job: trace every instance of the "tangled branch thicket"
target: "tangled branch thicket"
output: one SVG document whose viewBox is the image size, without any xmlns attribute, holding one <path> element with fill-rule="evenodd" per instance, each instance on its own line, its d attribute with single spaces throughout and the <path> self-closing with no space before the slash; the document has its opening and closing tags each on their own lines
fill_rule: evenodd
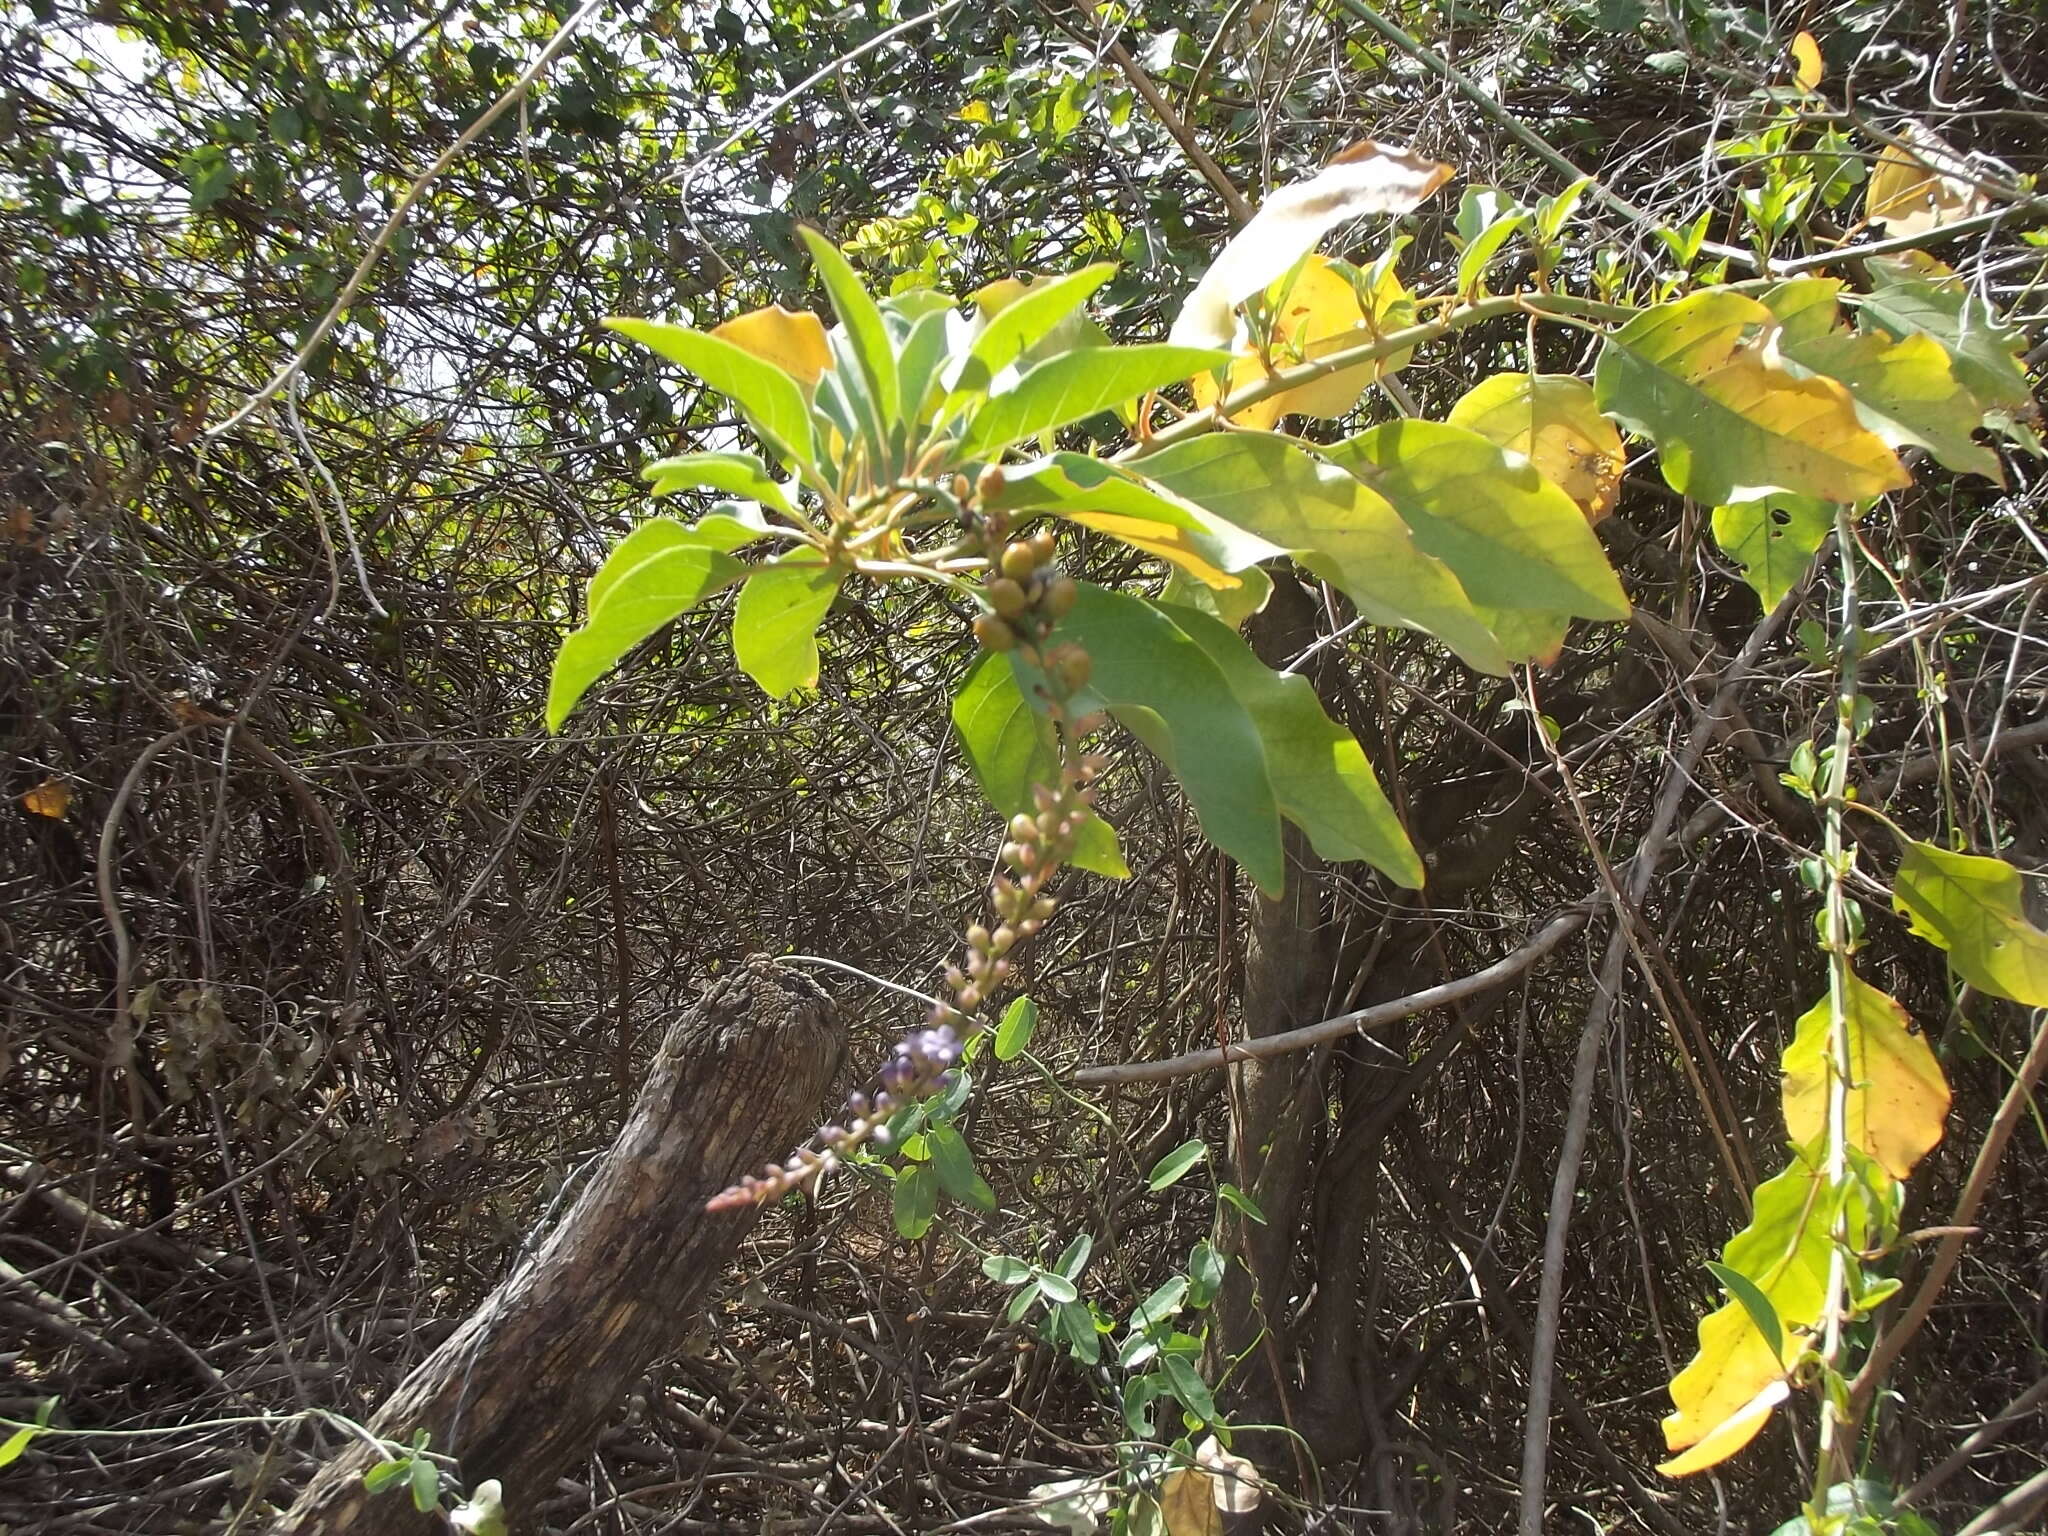
<svg viewBox="0 0 2048 1536">
<path fill-rule="evenodd" d="M 1491 107 L 1375 30 L 1362 5 L 969 6 L 866 56 L 755 123 L 761 105 L 903 17 L 887 7 L 625 5 L 593 16 L 537 88 L 438 180 L 310 370 L 229 433 L 209 436 L 326 308 L 395 193 L 479 115 L 560 24 L 541 5 L 15 5 L 0 20 L 0 788 L 0 1415 L 57 1395 L 70 1428 L 177 1433 L 46 1437 L 0 1476 L 0 1526 L 41 1531 L 252 1530 L 285 1505 L 333 1442 L 312 1408 L 360 1418 L 546 1233 L 618 1126 L 667 1018 L 749 952 L 819 956 L 935 991 L 1001 841 L 948 734 L 969 615 L 930 594 L 840 599 L 817 692 L 773 706 L 735 669 L 716 605 L 666 630 L 565 739 L 539 730 L 549 660 L 606 545 L 646 512 L 633 475 L 643 455 L 732 441 L 732 424 L 595 329 L 606 313 L 723 317 L 802 293 L 796 219 L 822 223 L 880 275 L 921 265 L 948 288 L 1116 256 L 1114 332 L 1150 337 L 1230 226 L 1180 132 L 1252 196 L 1368 130 L 1513 190 L 1562 185 L 1508 125 L 1531 129 L 1655 218 L 1731 238 L 1749 163 L 1715 156 L 1783 66 L 1755 13 L 1615 4 L 1397 12 Z M 1211 1228 L 1200 1181 L 1146 1191 L 1157 1157 L 1199 1135 L 1269 1217 L 1230 1228 L 1246 1263 L 1219 1305 L 1227 1401 L 1301 1437 L 1290 1529 L 1501 1529 L 1514 1515 L 1545 1227 L 1582 1038 L 1601 1068 L 1564 1266 L 1549 1487 L 1556 1527 L 1764 1530 L 1791 1511 L 1799 1435 L 1761 1442 L 1740 1480 L 1660 1484 L 1656 1422 L 1722 1245 L 1778 1152 L 1777 1056 L 1821 973 L 1797 862 L 1818 834 L 1777 774 L 1832 704 L 1799 626 L 1826 613 L 1825 574 L 1765 617 L 1686 504 L 1637 471 L 1602 532 L 1639 617 L 1585 629 L 1525 695 L 1412 634 L 1346 628 L 1344 600 L 1284 578 L 1257 634 L 1365 744 L 1431 871 L 1419 898 L 1300 850 L 1287 899 L 1259 899 L 1208 846 L 1157 765 L 1127 743 L 1100 788 L 1133 878 L 1066 877 L 1061 914 L 1019 957 L 1050 1079 L 1011 1062 L 983 1074 L 966 1124 L 1001 1206 L 976 1240 L 1047 1261 L 1077 1231 L 1095 1238 L 1091 1286 L 1124 1311 Z M 896 1240 L 884 1196 L 849 1177 L 771 1210 L 674 1355 L 655 1364 L 534 1524 L 551 1532 L 1005 1529 L 1031 1485 L 1106 1470 L 1121 1429 L 1102 1382 L 1012 1323 L 970 1247 Z M 2005 485 L 1929 477 L 1864 525 L 1892 590 L 1865 592 L 1876 725 L 1857 761 L 1863 794 L 1919 827 L 1960 827 L 2028 870 L 2048 861 L 2048 551 L 2040 460 L 2005 450 Z M 2036 1124 L 2015 1145 L 1958 1278 L 1896 1377 L 1878 1458 L 1904 1488 L 2048 1372 L 2048 1165 Z M 1879 127 L 1924 118 L 2006 180 L 2043 169 L 2048 43 L 2038 10 L 1911 4 L 1841 7 L 1824 24 L 1832 99 Z M 1574 802 L 1621 879 L 1645 880 L 1632 922 L 1651 972 L 1624 965 L 1604 916 L 1504 988 L 1256 1071 L 1071 1091 L 1073 1069 L 1150 1060 L 1383 1002 L 1486 967 L 1604 889 Z M 1917 1177 L 1911 1225 L 1940 1224 L 2032 1027 L 2017 1007 L 1953 1003 L 1943 963 L 1873 902 L 1866 972 L 1935 1029 L 1956 1093 L 1950 1136 Z M 1954 1524 L 2042 1471 L 2038 1388 L 2026 1412 L 1924 1490 L 1922 1509 Z M 1498 368 L 1527 366 L 1519 321 L 1460 331 L 1402 376 L 1431 415 Z M 1954 239 L 1940 254 L 2023 326 L 2039 315 L 2018 223 Z M 847 1023 L 850 1092 L 919 1006 L 824 969 Z M 1579 259 L 1610 249 L 1645 284 L 1665 260 L 1646 226 L 1589 200 Z M 1442 212 L 1416 215 L 1410 286 L 1449 284 Z M 1068 566 L 1106 580 L 1139 574 L 1121 546 L 1071 544 Z M 1535 366 L 1583 373 L 1588 356 L 1546 331 Z M 744 126 L 737 148 L 679 193 L 692 158 Z M 1298 1443 L 1273 1436 L 1259 1455 L 1284 1479 Z"/>
</svg>

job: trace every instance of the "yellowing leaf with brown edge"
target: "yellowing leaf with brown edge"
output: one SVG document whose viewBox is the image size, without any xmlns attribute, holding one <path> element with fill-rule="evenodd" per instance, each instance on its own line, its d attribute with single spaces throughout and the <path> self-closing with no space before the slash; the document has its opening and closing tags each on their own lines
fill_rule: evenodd
<svg viewBox="0 0 2048 1536">
<path fill-rule="evenodd" d="M 1184 305 L 1168 335 L 1171 343 L 1196 346 L 1229 346 L 1237 330 L 1235 308 L 1285 275 L 1328 231 L 1350 218 L 1373 213 L 1406 213 L 1436 192 L 1454 173 L 1453 168 L 1404 148 L 1363 140 L 1348 147 L 1313 177 L 1281 188 L 1268 197 L 1252 220 L 1226 244 Z"/>
<path fill-rule="evenodd" d="M 1846 1102 L 1848 1141 L 1899 1179 L 1905 1179 L 1919 1159 L 1940 1142 L 1951 1093 L 1928 1041 L 1912 1032 L 1905 1009 L 1887 994 L 1850 975 L 1844 1002 L 1844 1026 L 1850 1073 Z M 1796 1144 L 1806 1144 L 1828 1132 L 1828 1109 L 1837 1070 L 1830 1001 L 1825 996 L 1799 1019 L 1794 1039 L 1783 1056 L 1783 1106 L 1789 1135 Z"/>
<path fill-rule="evenodd" d="M 1853 1205 L 1844 1209 L 1841 1190 L 1830 1188 L 1820 1170 L 1798 1156 L 1791 1165 L 1756 1189 L 1751 1224 L 1729 1241 L 1723 1252 L 1723 1265 L 1749 1279 L 1776 1315 L 1780 1336 L 1774 1349 L 1746 1306 L 1735 1298 L 1704 1318 L 1698 1326 L 1699 1351 L 1669 1386 L 1675 1410 L 1661 1424 L 1668 1449 L 1676 1455 L 1715 1436 L 1723 1455 L 1731 1455 L 1753 1435 L 1716 1434 L 1758 1402 L 1774 1382 L 1781 1381 L 1806 1345 L 1800 1331 L 1813 1328 L 1825 1304 L 1831 1245 L 1830 1229 L 1839 1210 L 1848 1220 L 1850 1241 L 1861 1242 L 1863 1224 Z"/>
<path fill-rule="evenodd" d="M 1788 51 L 1793 63 L 1795 80 L 1802 90 L 1813 91 L 1819 86 L 1823 77 L 1823 63 L 1818 45 L 1810 32 L 1802 30 L 1794 36 Z"/>
<path fill-rule="evenodd" d="M 1788 1381 L 1781 1376 L 1769 1382 L 1743 1407 L 1711 1430 L 1687 1450 L 1657 1465 L 1656 1470 L 1666 1477 L 1682 1477 L 1716 1466 L 1746 1447 L 1764 1427 L 1777 1406 L 1789 1398 L 1791 1389 Z"/>
<path fill-rule="evenodd" d="M 1496 375 L 1475 386 L 1452 407 L 1447 419 L 1528 458 L 1539 473 L 1565 491 L 1585 514 L 1589 523 L 1598 523 L 1614 508 L 1626 457 L 1619 432 L 1598 407 L 1590 383 L 1571 375 L 1514 373 Z"/>
<path fill-rule="evenodd" d="M 1910 477 L 1892 450 L 1858 419 L 1854 398 L 1842 384 L 1825 377 L 1797 377 L 1783 365 L 1775 346 L 1776 318 L 1766 306 L 1741 294 L 1715 289 L 1646 310 L 1604 340 L 1595 375 L 1595 396 L 1600 409 L 1656 444 L 1666 481 L 1682 494 L 1716 506 L 1789 490 L 1836 502 L 1855 502 L 1909 485 Z"/>
<path fill-rule="evenodd" d="M 807 394 L 815 387 L 821 374 L 833 364 L 824 325 L 818 316 L 808 311 L 791 312 L 776 304 L 742 314 L 714 328 L 710 334 L 739 347 L 795 379 Z"/>
<path fill-rule="evenodd" d="M 1914 933 L 1948 952 L 1955 973 L 1972 986 L 2032 1007 L 2048 1007 L 2048 933 L 2030 923 L 2022 904 L 2022 880 L 2016 868 L 2003 860 L 1953 852 L 1928 843 L 1909 841 L 1894 886 L 1894 907 L 1909 920 Z"/>
<path fill-rule="evenodd" d="M 52 775 L 23 793 L 20 797 L 21 804 L 29 813 L 52 819 L 63 819 L 67 816 L 73 797 L 72 789 L 65 780 Z"/>
<path fill-rule="evenodd" d="M 1966 159 L 1929 130 L 1915 124 L 1907 124 L 1900 136 L 1911 149 L 1886 144 L 1873 167 L 1866 186 L 1865 217 L 1871 224 L 1883 226 L 1889 235 L 1899 237 L 1923 234 L 1981 212 L 1989 206 L 1986 195 L 1967 174 Z"/>
</svg>

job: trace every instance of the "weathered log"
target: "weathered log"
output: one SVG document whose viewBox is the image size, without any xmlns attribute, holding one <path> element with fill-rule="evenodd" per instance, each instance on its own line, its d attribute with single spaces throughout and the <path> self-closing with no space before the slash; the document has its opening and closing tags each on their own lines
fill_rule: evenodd
<svg viewBox="0 0 2048 1536">
<path fill-rule="evenodd" d="M 426 1428 L 433 1448 L 457 1456 L 467 1486 L 497 1478 L 513 1529 L 597 1437 L 612 1409 L 650 1362 L 680 1343 L 691 1323 L 691 1303 L 715 1278 L 755 1220 L 750 1212 L 705 1213 L 707 1197 L 782 1154 L 813 1127 L 843 1044 L 828 1001 L 809 979 L 758 957 L 707 987 L 699 1001 L 672 1024 L 622 1131 L 572 1208 L 533 1258 L 500 1284 L 474 1313 L 400 1384 L 370 1422 L 377 1437 L 405 1441 Z M 445 1521 L 415 1514 L 403 1490 L 367 1495 L 361 1476 L 379 1458 L 359 1441 L 337 1451 L 272 1527 L 272 1536 L 330 1536 L 445 1531 Z"/>
</svg>

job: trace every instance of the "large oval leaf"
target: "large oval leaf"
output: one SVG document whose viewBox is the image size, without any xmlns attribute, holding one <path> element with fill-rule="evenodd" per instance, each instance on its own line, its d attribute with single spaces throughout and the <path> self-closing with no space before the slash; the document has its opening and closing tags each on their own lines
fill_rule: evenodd
<svg viewBox="0 0 2048 1536">
<path fill-rule="evenodd" d="M 1847 1140 L 1899 1180 L 1907 1177 L 1916 1163 L 1941 1140 L 1951 1093 L 1928 1041 L 1912 1031 L 1904 1008 L 1887 994 L 1850 975 L 1844 1001 L 1842 1025 L 1849 1064 L 1848 1081 L 1843 1084 Z M 1783 1054 L 1783 1107 L 1789 1135 L 1796 1144 L 1807 1144 L 1828 1130 L 1829 1102 L 1838 1081 L 1831 1000 L 1824 996 L 1798 1020 L 1795 1037 Z"/>
<path fill-rule="evenodd" d="M 677 324 L 640 319 L 611 318 L 603 324 L 690 370 L 714 390 L 732 400 L 768 447 L 782 458 L 808 468 L 814 463 L 814 444 L 810 412 L 801 387 L 789 375 L 733 342 Z"/>
<path fill-rule="evenodd" d="M 1120 347 L 1090 347 L 1052 357 L 1027 371 L 1013 388 L 991 397 L 970 417 L 956 457 L 963 462 L 987 457 L 1010 445 L 1068 425 L 1225 362 L 1228 354 L 1214 350 L 1159 344 L 1144 344 Z"/>
<path fill-rule="evenodd" d="M 1455 404 L 1446 419 L 1528 458 L 1539 472 L 1567 493 L 1591 523 L 1598 523 L 1611 511 L 1618 496 L 1625 457 L 1620 434 L 1598 408 L 1590 383 L 1573 375 L 1505 373 L 1483 380 Z"/>
<path fill-rule="evenodd" d="M 842 567 L 825 563 L 814 551 L 804 550 L 752 571 L 735 608 L 733 635 L 736 657 L 743 670 L 772 697 L 783 698 L 799 686 L 816 686 L 820 661 L 815 635 L 846 574 Z"/>
</svg>

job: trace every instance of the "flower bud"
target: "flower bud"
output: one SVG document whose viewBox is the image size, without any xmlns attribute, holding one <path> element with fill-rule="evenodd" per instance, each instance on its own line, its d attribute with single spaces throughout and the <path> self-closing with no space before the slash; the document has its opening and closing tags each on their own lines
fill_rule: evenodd
<svg viewBox="0 0 2048 1536">
<path fill-rule="evenodd" d="M 999 617 L 993 614 L 983 614 L 976 617 L 972 627 L 975 638 L 984 649 L 993 653 L 1000 653 L 1012 650 L 1017 644 L 1016 632 Z"/>
<path fill-rule="evenodd" d="M 1043 610 L 1048 617 L 1056 621 L 1066 616 L 1072 609 L 1078 597 L 1078 583 L 1070 576 L 1058 575 L 1048 586 L 1041 602 Z"/>
<path fill-rule="evenodd" d="M 1030 816 L 1021 812 L 1011 818 L 1008 829 L 1012 840 L 1019 842 L 1028 842 L 1037 839 L 1041 834 L 1041 823 Z"/>
<path fill-rule="evenodd" d="M 969 926 L 966 931 L 966 937 L 969 947 L 977 952 L 989 950 L 991 935 L 987 927 L 978 922 Z"/>
<path fill-rule="evenodd" d="M 1004 548 L 1000 557 L 1000 567 L 1003 575 L 1018 583 L 1029 581 L 1039 561 L 1031 542 L 1018 541 L 1009 544 Z"/>
<path fill-rule="evenodd" d="M 1056 537 L 1050 527 L 1041 526 L 1031 537 L 1030 542 L 1036 564 L 1050 564 L 1056 556 L 1057 550 Z"/>
<path fill-rule="evenodd" d="M 1004 619 L 1014 619 L 1023 614 L 1031 604 L 1024 589 L 1017 581 L 1005 576 L 988 583 L 984 594 L 994 611 Z"/>
<path fill-rule="evenodd" d="M 1058 679 L 1068 692 L 1077 692 L 1086 686 L 1092 674 L 1092 660 L 1087 652 L 1077 647 L 1066 647 L 1056 662 Z"/>
<path fill-rule="evenodd" d="M 982 500 L 988 500 L 1001 495 L 1006 485 L 1006 475 L 1000 464 L 988 463 L 979 473 L 975 487 L 977 497 Z"/>
<path fill-rule="evenodd" d="M 1006 923 L 997 928 L 991 939 L 990 952 L 999 957 L 1008 952 L 1014 945 L 1018 936 L 1015 929 Z"/>
</svg>

